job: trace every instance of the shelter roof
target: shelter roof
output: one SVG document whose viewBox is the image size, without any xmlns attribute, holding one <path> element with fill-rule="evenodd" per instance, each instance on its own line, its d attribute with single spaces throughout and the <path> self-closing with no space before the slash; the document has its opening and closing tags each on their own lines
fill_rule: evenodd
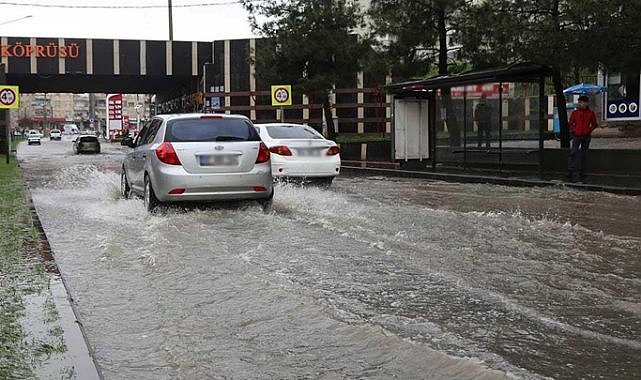
<svg viewBox="0 0 641 380">
<path fill-rule="evenodd" d="M 506 82 L 536 82 L 542 77 L 552 76 L 552 69 L 546 66 L 532 63 L 519 63 L 503 67 L 477 71 L 472 71 L 454 75 L 442 76 L 438 76 L 425 79 L 395 83 L 386 86 L 387 91 L 391 93 L 404 93 L 423 92 L 443 88 L 465 85 Z"/>
</svg>

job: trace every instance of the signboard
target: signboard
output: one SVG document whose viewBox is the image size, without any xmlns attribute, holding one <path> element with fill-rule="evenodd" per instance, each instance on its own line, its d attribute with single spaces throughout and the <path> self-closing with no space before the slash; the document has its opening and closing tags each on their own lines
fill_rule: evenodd
<svg viewBox="0 0 641 380">
<path fill-rule="evenodd" d="M 19 104 L 19 86 L 14 86 L 0 85 L 0 109 L 18 109 L 20 105 Z"/>
<path fill-rule="evenodd" d="M 25 45 L 19 42 L 14 44 L 4 44 L 0 45 L 0 57 L 5 57 L 10 58 L 14 57 L 21 58 L 27 57 L 46 58 L 78 58 L 80 54 L 80 47 L 77 43 L 72 43 L 68 45 L 61 45 L 53 43 L 45 44 L 29 44 Z"/>
<path fill-rule="evenodd" d="M 107 110 L 108 114 L 107 119 L 107 135 L 111 140 L 116 133 L 116 132 L 120 132 L 123 128 L 123 117 L 122 113 L 123 105 L 123 98 L 122 94 L 109 94 L 106 99 L 107 103 Z"/>
<path fill-rule="evenodd" d="M 621 99 L 607 99 L 607 119 L 628 119 L 632 118 L 637 119 L 640 117 L 639 108 L 639 99 L 629 99 L 625 98 Z"/>
<path fill-rule="evenodd" d="M 288 106 L 292 105 L 292 100 L 291 85 L 271 85 L 271 92 L 272 106 L 279 107 L 284 106 Z"/>
<path fill-rule="evenodd" d="M 500 86 L 499 83 L 486 83 L 488 84 L 469 85 L 465 87 L 461 86 L 451 88 L 451 96 L 454 98 L 463 98 L 465 94 L 466 98 L 479 98 L 484 95 L 489 98 L 496 97 L 498 99 Z M 510 87 L 510 83 L 502 83 L 502 92 L 505 96 L 509 93 Z"/>
</svg>

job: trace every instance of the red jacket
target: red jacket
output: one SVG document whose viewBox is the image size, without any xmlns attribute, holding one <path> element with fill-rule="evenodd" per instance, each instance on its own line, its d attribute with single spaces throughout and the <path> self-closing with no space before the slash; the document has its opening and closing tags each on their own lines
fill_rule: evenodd
<svg viewBox="0 0 641 380">
<path fill-rule="evenodd" d="M 597 126 L 596 116 L 595 112 L 588 108 L 576 108 L 571 114 L 569 122 L 569 126 L 570 130 L 574 136 L 581 137 L 589 136 L 592 132 Z"/>
</svg>

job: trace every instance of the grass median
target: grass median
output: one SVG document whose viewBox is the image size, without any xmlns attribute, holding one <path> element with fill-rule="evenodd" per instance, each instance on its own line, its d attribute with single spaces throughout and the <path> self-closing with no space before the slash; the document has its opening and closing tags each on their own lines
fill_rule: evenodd
<svg viewBox="0 0 641 380">
<path fill-rule="evenodd" d="M 45 272 L 45 267 L 40 254 L 40 237 L 33 224 L 25 186 L 22 180 L 14 156 L 7 165 L 3 159 L 0 163 L 0 379 L 16 379 L 37 378 L 43 362 L 52 359 L 66 351 L 62 330 L 59 325 L 57 313 L 49 288 L 50 279 Z M 50 374 L 56 377 L 65 377 L 64 373 Z"/>
</svg>

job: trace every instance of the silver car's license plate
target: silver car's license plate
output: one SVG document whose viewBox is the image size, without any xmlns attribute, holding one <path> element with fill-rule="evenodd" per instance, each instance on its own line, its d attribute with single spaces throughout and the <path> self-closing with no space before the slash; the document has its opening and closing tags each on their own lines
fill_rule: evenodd
<svg viewBox="0 0 641 380">
<path fill-rule="evenodd" d="M 238 166 L 238 156 L 226 155 L 199 155 L 199 161 L 201 166 Z"/>
</svg>

